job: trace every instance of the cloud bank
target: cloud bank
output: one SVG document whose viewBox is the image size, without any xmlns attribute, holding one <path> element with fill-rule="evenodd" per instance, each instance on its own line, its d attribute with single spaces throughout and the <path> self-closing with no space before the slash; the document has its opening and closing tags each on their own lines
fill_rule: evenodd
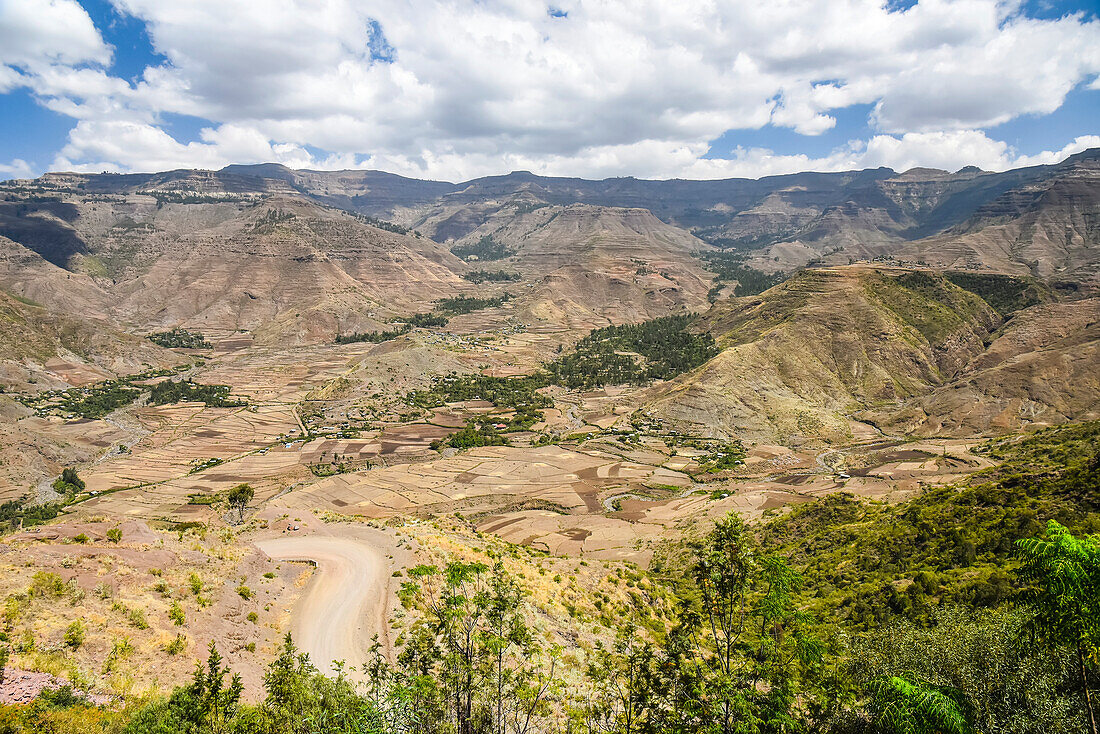
<svg viewBox="0 0 1100 734">
<path fill-rule="evenodd" d="M 1083 136 L 1060 149 L 1024 157 L 984 130 L 1023 115 L 1041 115 L 1056 111 L 1075 86 L 1100 84 L 1100 21 L 1079 14 L 1043 20 L 1027 17 L 1020 2 L 989 0 L 924 0 L 904 10 L 870 0 L 708 1 L 614 0 L 543 3 L 518 0 L 387 1 L 319 0 L 214 1 L 113 0 L 117 13 L 142 20 L 154 50 L 164 58 L 130 81 L 111 74 L 112 50 L 82 7 L 72 0 L 0 0 L 0 93 L 24 87 L 49 109 L 73 118 L 74 127 L 50 168 L 72 170 L 158 170 L 268 161 L 313 168 L 376 168 L 413 176 L 457 180 L 520 169 L 551 175 L 707 178 L 887 166 L 900 170 L 919 165 L 952 169 L 971 164 L 994 170 L 1051 161 L 1100 143 L 1100 136 Z M 870 106 L 871 135 L 850 141 L 823 156 L 780 155 L 762 148 L 736 149 L 726 158 L 709 158 L 710 142 L 730 131 L 782 127 L 810 137 L 835 127 L 837 111 L 857 104 Z M 179 141 L 168 132 L 173 114 L 207 121 L 195 140 Z M 27 168 L 15 160 L 0 171 Z"/>
</svg>

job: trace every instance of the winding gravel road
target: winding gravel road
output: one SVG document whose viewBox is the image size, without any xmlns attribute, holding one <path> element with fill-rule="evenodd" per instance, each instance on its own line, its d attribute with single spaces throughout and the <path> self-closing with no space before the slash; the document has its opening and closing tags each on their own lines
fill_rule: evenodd
<svg viewBox="0 0 1100 734">
<path fill-rule="evenodd" d="M 322 672 L 334 672 L 333 661 L 344 660 L 348 666 L 358 666 L 366 661 L 375 633 L 385 644 L 387 627 L 386 616 L 389 605 L 389 564 L 380 549 L 361 539 L 312 535 L 304 535 L 257 540 L 256 545 L 273 560 L 314 561 L 318 568 L 292 612 L 292 634 L 298 647 L 309 654 L 312 661 Z M 356 671 L 350 677 L 361 679 Z"/>
</svg>

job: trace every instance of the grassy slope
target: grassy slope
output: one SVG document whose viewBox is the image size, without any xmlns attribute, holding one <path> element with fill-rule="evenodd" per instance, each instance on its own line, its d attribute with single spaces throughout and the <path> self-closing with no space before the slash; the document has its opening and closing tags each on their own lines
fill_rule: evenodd
<svg viewBox="0 0 1100 734">
<path fill-rule="evenodd" d="M 660 411 L 672 418 L 707 424 L 734 433 L 760 439 L 788 438 L 793 434 L 842 441 L 847 435 L 845 416 L 857 408 L 890 403 L 923 393 L 947 379 L 984 348 L 984 341 L 1001 321 L 995 311 L 977 296 L 933 274 L 901 273 L 865 268 L 805 271 L 759 296 L 721 302 L 702 319 L 701 326 L 716 336 L 724 352 L 659 395 Z"/>
<path fill-rule="evenodd" d="M 896 615 L 926 621 L 937 602 L 960 602 L 980 607 L 998 605 L 1018 592 L 1012 574 L 1014 540 L 1039 534 L 1051 518 L 1079 533 L 1100 532 L 1100 420 L 1066 426 L 990 441 L 982 449 L 989 457 L 1003 462 L 996 468 L 972 475 L 963 485 L 931 489 L 911 501 L 896 505 L 864 502 L 846 494 L 835 495 L 798 507 L 786 516 L 773 520 L 761 531 L 767 543 L 805 570 L 807 582 L 803 601 L 822 616 L 859 628 L 872 627 Z"/>
</svg>

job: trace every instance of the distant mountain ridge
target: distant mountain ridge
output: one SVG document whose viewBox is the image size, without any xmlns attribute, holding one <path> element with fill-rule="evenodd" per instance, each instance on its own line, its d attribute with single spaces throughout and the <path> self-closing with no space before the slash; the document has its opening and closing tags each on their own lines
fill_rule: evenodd
<svg viewBox="0 0 1100 734">
<path fill-rule="evenodd" d="M 190 192 L 210 196 L 297 194 L 324 205 L 397 222 L 441 242 L 463 239 L 509 207 L 584 204 L 603 207 L 647 209 L 660 219 L 714 245 L 751 253 L 758 268 L 793 268 L 812 262 L 836 264 L 896 255 L 908 260 L 953 261 L 956 266 L 981 267 L 980 256 L 961 262 L 944 254 L 952 249 L 945 241 L 997 223 L 1015 210 L 1020 216 L 1037 193 L 1072 178 L 1077 201 L 1067 226 L 1081 231 L 1078 240 L 1094 245 L 1100 213 L 1100 149 L 1090 149 L 1056 164 L 1027 167 L 996 173 L 968 166 L 953 173 L 920 167 L 901 173 L 886 168 L 834 173 L 805 172 L 752 179 L 692 180 L 646 180 L 627 177 L 594 180 L 540 176 L 524 171 L 454 183 L 414 179 L 374 170 L 317 171 L 293 170 L 279 164 L 231 165 L 217 171 L 181 170 L 147 174 L 47 174 L 36 180 L 12 183 L 76 189 L 93 194 Z M 1029 263 L 1000 255 L 994 258 L 997 269 L 1019 272 L 1033 269 Z M 20 241 L 13 223 L 0 218 L 0 233 Z M 1076 269 L 1096 255 L 1065 258 L 1064 268 Z"/>
</svg>

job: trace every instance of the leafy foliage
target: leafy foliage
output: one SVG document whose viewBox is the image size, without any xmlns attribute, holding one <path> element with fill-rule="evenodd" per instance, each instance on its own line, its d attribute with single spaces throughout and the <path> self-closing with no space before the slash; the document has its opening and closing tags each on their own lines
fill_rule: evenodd
<svg viewBox="0 0 1100 734">
<path fill-rule="evenodd" d="M 491 567 L 482 563 L 451 562 L 442 570 L 434 566 L 419 566 L 409 570 L 410 581 L 403 583 L 400 594 L 403 604 L 422 613 L 399 657 L 399 666 L 390 673 L 416 713 L 426 722 L 433 721 L 424 731 L 452 731 L 463 734 L 486 731 L 526 731 L 536 721 L 552 714 L 547 695 L 555 686 L 556 651 L 552 651 L 549 669 L 537 666 L 540 650 L 522 615 L 524 593 L 498 561 Z"/>
<path fill-rule="evenodd" d="M 150 403 L 154 405 L 162 405 L 183 402 L 202 402 L 208 407 L 241 407 L 247 405 L 246 402 L 230 397 L 230 387 L 226 385 L 213 385 L 199 384 L 189 380 L 174 381 L 166 380 L 152 386 L 150 396 Z"/>
<path fill-rule="evenodd" d="M 100 418 L 134 401 L 140 394 L 140 390 L 127 384 L 113 381 L 106 381 L 86 388 L 67 390 L 57 405 L 64 412 L 88 419 Z"/>
<path fill-rule="evenodd" d="M 1042 734 L 1046 732 L 1082 730 L 1084 723 L 1076 697 L 1066 689 L 1065 682 L 1071 679 L 1074 666 L 1070 655 L 1048 652 L 1022 638 L 1029 615 L 1024 609 L 1004 607 L 984 611 L 958 605 L 939 608 L 928 627 L 903 620 L 894 621 L 871 633 L 854 640 L 845 665 L 847 675 L 855 685 L 871 694 L 875 684 L 897 675 L 965 697 L 973 716 L 974 729 L 984 732 L 1014 732 L 1018 734 Z"/>
<path fill-rule="evenodd" d="M 784 272 L 766 273 L 745 265 L 745 255 L 736 252 L 722 251 L 705 253 L 702 257 L 706 268 L 715 274 L 719 283 L 736 282 L 734 293 L 738 296 L 756 295 L 786 280 L 789 276 Z M 716 296 L 717 292 L 711 291 Z M 714 290 L 720 290 L 720 286 Z"/>
<path fill-rule="evenodd" d="M 911 675 L 901 676 L 891 675 L 875 681 L 872 686 L 874 695 L 871 707 L 875 722 L 881 731 L 887 734 L 970 734 L 973 730 L 966 700 L 959 692 L 953 689 L 932 686 Z"/>
<path fill-rule="evenodd" d="M 486 235 L 475 243 L 467 245 L 457 245 L 451 248 L 452 254 L 464 260 L 494 261 L 504 259 L 515 254 L 515 251 L 496 241 L 490 236 Z"/>
<path fill-rule="evenodd" d="M 364 333 L 358 332 L 343 335 L 338 334 L 335 339 L 335 344 L 346 344 L 360 342 L 380 343 L 394 339 L 407 333 L 412 329 L 408 324 L 397 329 L 369 332 Z"/>
<path fill-rule="evenodd" d="M 223 664 L 223 659 L 211 641 L 206 666 L 197 665 L 190 685 L 176 688 L 167 700 L 155 703 L 137 712 L 125 729 L 123 734 L 226 734 L 234 730 L 243 686 L 240 676 L 233 674 L 227 683 L 226 678 L 230 672 Z"/>
<path fill-rule="evenodd" d="M 1069 647 L 1075 650 L 1079 665 L 1079 678 L 1092 731 L 1097 731 L 1097 721 L 1091 694 L 1088 669 L 1100 663 L 1100 536 L 1076 537 L 1064 527 L 1052 520 L 1048 524 L 1044 537 L 1020 539 L 1016 545 L 1024 563 L 1020 577 L 1035 584 L 1025 596 L 1031 605 L 1032 614 L 1028 627 L 1038 640 L 1051 647 Z"/>
<path fill-rule="evenodd" d="M 85 483 L 78 475 L 74 468 L 68 467 L 63 470 L 61 474 L 51 485 L 54 490 L 60 494 L 65 495 L 73 495 L 83 491 L 86 487 Z"/>
<path fill-rule="evenodd" d="M 165 332 L 150 333 L 147 337 L 150 341 L 167 348 L 200 349 L 212 349 L 212 345 L 200 332 L 193 332 L 177 327 Z"/>
<path fill-rule="evenodd" d="M 606 327 L 594 330 L 576 344 L 573 351 L 546 366 L 553 382 L 571 388 L 589 388 L 612 384 L 642 384 L 654 379 L 669 379 L 699 366 L 717 354 L 719 350 L 710 334 L 696 334 L 687 330 L 689 318 L 685 316 L 667 316 L 636 324 Z"/>
<path fill-rule="evenodd" d="M 231 508 L 236 509 L 240 518 L 243 522 L 243 514 L 248 504 L 254 497 L 255 493 L 252 487 L 246 483 L 241 483 L 230 489 L 227 495 L 227 500 Z"/>
<path fill-rule="evenodd" d="M 452 315 L 467 314 L 474 311 L 497 307 L 510 300 L 511 296 L 507 292 L 499 296 L 485 298 L 465 296 L 459 296 L 443 299 L 436 302 L 436 307 L 439 312 Z"/>
<path fill-rule="evenodd" d="M 447 326 L 448 318 L 444 315 L 429 313 L 416 313 L 406 319 L 406 323 L 413 327 L 422 328 Z"/>
<path fill-rule="evenodd" d="M 489 420 L 475 420 L 469 422 L 464 428 L 452 434 L 445 440 L 445 444 L 458 449 L 464 449 L 485 446 L 506 445 L 507 441 Z"/>
<path fill-rule="evenodd" d="M 1035 279 L 998 274 L 962 272 L 945 272 L 944 277 L 956 285 L 978 295 L 999 313 L 1002 317 L 1006 317 L 1017 311 L 1050 300 L 1049 290 Z"/>
<path fill-rule="evenodd" d="M 520 275 L 502 270 L 491 271 L 483 270 L 475 270 L 463 274 L 463 278 L 473 283 L 478 284 L 486 282 L 514 282 L 520 280 Z"/>
<path fill-rule="evenodd" d="M 547 385 L 545 376 L 540 375 L 524 377 L 494 377 L 482 375 L 452 375 L 441 377 L 431 389 L 411 392 L 407 398 L 411 404 L 425 408 L 438 407 L 446 403 L 476 400 L 486 400 L 498 407 L 520 410 L 527 408 L 550 408 L 554 404 L 550 398 L 536 391 Z"/>
<path fill-rule="evenodd" d="M 975 474 L 961 486 L 933 487 L 906 503 L 895 505 L 863 502 L 847 494 L 835 494 L 798 507 L 763 527 L 762 533 L 769 545 L 784 553 L 804 569 L 811 584 L 806 596 L 812 609 L 825 610 L 857 628 L 870 629 L 899 616 L 927 622 L 936 604 L 960 603 L 982 608 L 1006 603 L 1016 595 L 1012 575 L 1015 541 L 1038 534 L 1051 518 L 1089 533 L 1100 528 L 1100 496 L 1095 489 L 1100 481 L 1100 421 L 1043 430 L 1018 440 L 994 441 L 984 450 L 1005 459 L 997 469 Z M 900 584 L 902 578 L 916 583 Z"/>
<path fill-rule="evenodd" d="M 30 504 L 23 500 L 10 500 L 0 504 L 0 528 L 14 530 L 21 526 L 30 527 L 43 524 L 57 517 L 65 505 L 63 502 L 42 504 Z"/>
</svg>

